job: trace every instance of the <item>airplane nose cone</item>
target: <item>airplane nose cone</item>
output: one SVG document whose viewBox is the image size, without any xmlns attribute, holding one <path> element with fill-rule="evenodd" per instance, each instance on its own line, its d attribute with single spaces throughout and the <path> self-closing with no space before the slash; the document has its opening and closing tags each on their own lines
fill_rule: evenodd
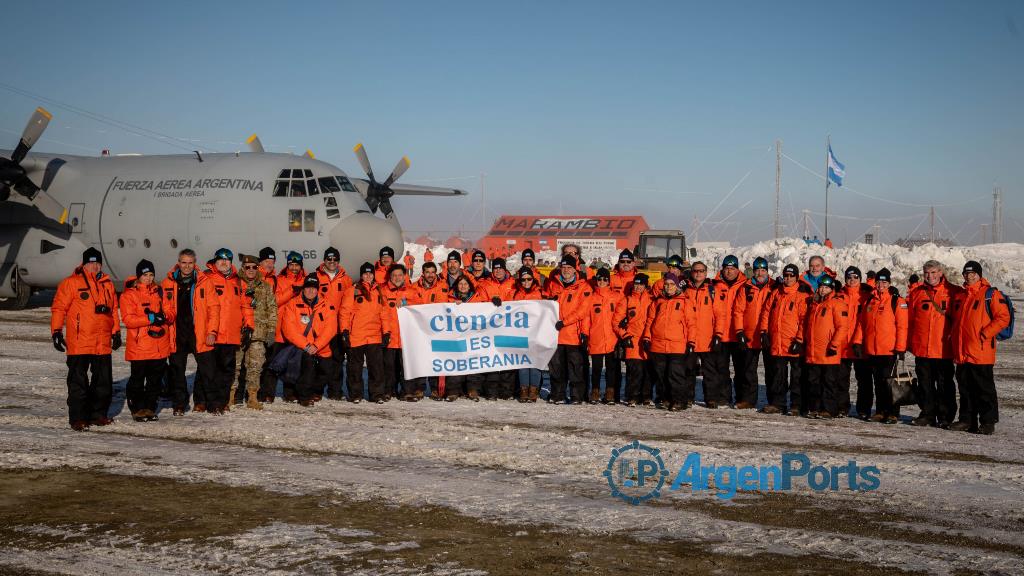
<svg viewBox="0 0 1024 576">
<path fill-rule="evenodd" d="M 404 244 L 397 220 L 393 219 L 385 220 L 366 213 L 355 213 L 341 220 L 330 232 L 331 245 L 337 247 L 341 254 L 341 265 L 354 278 L 358 278 L 360 265 L 365 262 L 373 263 L 377 261 L 380 249 L 385 246 L 391 246 L 394 250 L 398 262 L 404 253 Z"/>
</svg>

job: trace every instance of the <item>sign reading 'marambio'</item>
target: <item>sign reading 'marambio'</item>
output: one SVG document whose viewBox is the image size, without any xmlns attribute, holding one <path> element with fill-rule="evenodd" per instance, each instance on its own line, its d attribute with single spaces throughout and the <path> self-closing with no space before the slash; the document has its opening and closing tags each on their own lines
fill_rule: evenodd
<svg viewBox="0 0 1024 576">
<path fill-rule="evenodd" d="M 556 234 L 560 231 L 567 230 L 587 230 L 612 232 L 617 231 L 628 231 L 638 226 L 643 220 L 638 217 L 607 216 L 581 217 L 548 217 L 526 216 L 503 216 L 496 220 L 491 232 L 498 231 L 549 231 Z M 647 228 L 644 222 L 642 227 Z"/>
<path fill-rule="evenodd" d="M 574 215 L 502 215 L 496 219 L 488 234 L 479 241 L 478 245 L 490 258 L 507 257 L 527 248 L 537 251 L 555 249 L 556 243 L 573 242 L 585 248 L 583 253 L 628 248 L 632 249 L 637 245 L 640 233 L 650 229 L 642 216 Z"/>
</svg>

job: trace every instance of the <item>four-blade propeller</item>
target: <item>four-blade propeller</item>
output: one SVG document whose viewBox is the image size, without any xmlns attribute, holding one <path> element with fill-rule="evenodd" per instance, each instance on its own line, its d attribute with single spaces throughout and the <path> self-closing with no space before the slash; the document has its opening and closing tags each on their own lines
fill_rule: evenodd
<svg viewBox="0 0 1024 576">
<path fill-rule="evenodd" d="M 354 152 L 368 179 L 368 185 L 366 193 L 366 201 L 372 213 L 376 213 L 378 207 L 385 217 L 390 215 L 394 212 L 389 199 L 395 194 L 391 187 L 407 170 L 410 165 L 409 157 L 403 157 L 397 164 L 385 181 L 381 183 L 376 181 L 364 146 L 360 143 L 354 147 Z"/>
<path fill-rule="evenodd" d="M 10 196 L 11 189 L 28 199 L 47 217 L 64 224 L 67 218 L 67 210 L 31 180 L 21 163 L 44 132 L 53 115 L 39 106 L 31 117 L 24 131 L 18 144 L 10 158 L 0 157 L 0 201 L 6 201 Z"/>
</svg>

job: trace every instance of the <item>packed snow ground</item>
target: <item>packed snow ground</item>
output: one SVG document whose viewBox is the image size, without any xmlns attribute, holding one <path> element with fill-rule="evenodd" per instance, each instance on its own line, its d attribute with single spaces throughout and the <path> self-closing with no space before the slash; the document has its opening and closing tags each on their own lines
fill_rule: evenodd
<svg viewBox="0 0 1024 576">
<path fill-rule="evenodd" d="M 77 434 L 67 428 L 64 357 L 49 345 L 47 308 L 0 314 L 0 467 L 11 469 L 95 469 L 123 475 L 213 482 L 229 486 L 256 486 L 287 494 L 337 493 L 352 498 L 416 506 L 438 505 L 472 517 L 502 523 L 552 526 L 573 534 L 628 537 L 700 545 L 712 553 L 809 555 L 940 574 L 969 570 L 991 573 L 1024 573 L 1024 378 L 1024 349 L 1019 338 L 1002 344 L 997 371 L 1002 418 L 993 437 L 898 425 L 870 424 L 851 419 L 826 422 L 699 406 L 681 413 L 617 406 L 558 406 L 496 402 L 352 404 L 327 400 L 312 409 L 277 402 L 262 412 L 235 410 L 222 417 L 196 413 L 174 418 L 165 409 L 158 423 L 134 423 L 121 412 L 115 425 Z M 612 497 L 602 474 L 612 449 L 636 439 L 662 450 L 672 477 L 690 452 L 700 452 L 705 465 L 778 465 L 782 452 L 805 452 L 815 464 L 844 465 L 849 460 L 880 467 L 881 486 L 876 492 L 813 492 L 801 481 L 779 496 L 743 492 L 731 501 L 685 489 L 666 493 L 654 503 L 634 507 Z M 345 554 L 344 548 L 326 550 L 316 527 L 274 525 L 215 545 L 196 542 L 187 562 L 178 561 L 179 551 L 115 538 L 35 549 L 0 544 L 0 564 L 67 573 L 98 573 L 105 567 L 130 567 L 147 573 L 188 574 L 272 538 L 288 538 L 290 554 Z M 822 525 L 820 519 L 853 514 L 879 520 L 879 533 Z M 122 354 L 115 354 L 114 374 L 121 391 L 129 370 Z M 74 526 L 33 526 L 19 529 L 72 534 Z M 771 520 L 779 507 L 792 510 L 789 523 Z M 748 507 L 766 512 L 734 516 Z"/>
<path fill-rule="evenodd" d="M 892 273 L 894 282 L 904 288 L 908 277 L 914 273 L 920 274 L 924 262 L 935 259 L 944 265 L 951 280 L 959 283 L 961 270 L 967 261 L 976 260 L 982 264 L 985 276 L 997 287 L 1013 292 L 1024 292 L 1024 245 L 1012 243 L 994 244 L 965 247 L 944 247 L 928 244 L 908 249 L 896 245 L 855 243 L 836 249 L 830 249 L 795 238 L 786 238 L 777 240 L 760 242 L 750 246 L 698 250 L 696 256 L 684 256 L 692 261 L 701 260 L 708 264 L 711 270 L 717 269 L 725 255 L 735 254 L 742 263 L 752 262 L 758 256 L 768 259 L 772 275 L 780 275 L 783 267 L 791 262 L 804 269 L 810 257 L 816 255 L 823 256 L 828 267 L 840 274 L 849 266 L 858 266 L 865 275 L 870 270 L 879 270 L 886 266 Z M 597 260 L 613 265 L 618 259 L 618 250 L 598 253 L 584 253 L 583 257 L 588 263 Z M 422 263 L 425 246 L 406 242 L 405 250 L 416 258 L 416 269 Z M 443 262 L 450 249 L 440 245 L 432 250 L 436 262 Z M 537 254 L 538 260 L 557 261 L 558 255 L 553 251 L 542 251 Z M 511 271 L 518 268 L 520 258 L 516 255 L 508 259 Z"/>
</svg>

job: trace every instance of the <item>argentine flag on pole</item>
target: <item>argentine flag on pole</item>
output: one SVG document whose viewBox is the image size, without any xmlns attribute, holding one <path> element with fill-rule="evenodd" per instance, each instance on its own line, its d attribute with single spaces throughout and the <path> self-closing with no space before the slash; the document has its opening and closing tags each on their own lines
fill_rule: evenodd
<svg viewBox="0 0 1024 576">
<path fill-rule="evenodd" d="M 828 169 L 828 179 L 835 183 L 838 186 L 842 187 L 842 181 L 845 175 L 845 166 L 836 159 L 830 145 L 829 144 L 828 151 L 827 165 Z"/>
</svg>

